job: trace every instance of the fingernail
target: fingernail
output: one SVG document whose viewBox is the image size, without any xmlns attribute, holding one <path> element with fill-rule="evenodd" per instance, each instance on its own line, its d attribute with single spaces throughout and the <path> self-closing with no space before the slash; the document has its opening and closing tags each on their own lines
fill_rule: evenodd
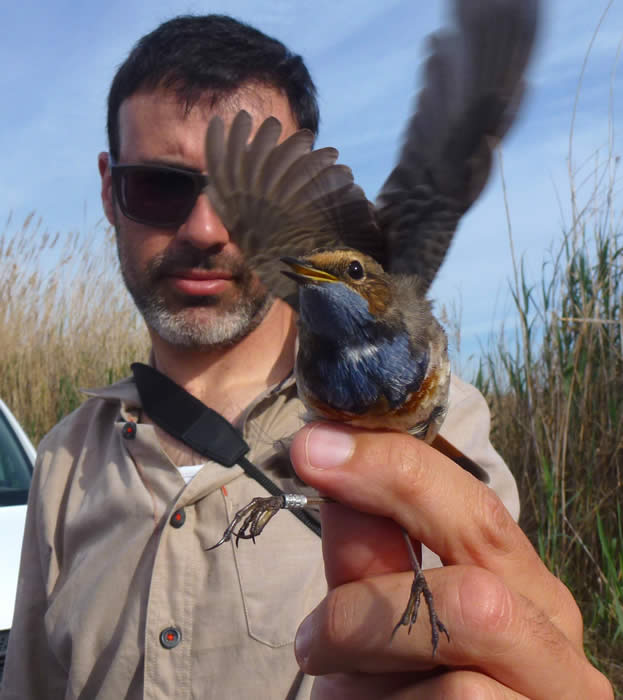
<svg viewBox="0 0 623 700">
<path fill-rule="evenodd" d="M 306 617 L 299 627 L 295 639 L 295 654 L 298 664 L 303 670 L 308 660 L 311 648 L 311 644 L 313 631 L 313 620 L 312 622 L 313 613 L 312 613 Z"/>
<path fill-rule="evenodd" d="M 317 424 L 311 428 L 306 439 L 306 457 L 310 466 L 317 469 L 324 469 L 338 467 L 348 460 L 354 452 L 355 444 L 353 436 L 344 429 L 325 424 Z"/>
</svg>

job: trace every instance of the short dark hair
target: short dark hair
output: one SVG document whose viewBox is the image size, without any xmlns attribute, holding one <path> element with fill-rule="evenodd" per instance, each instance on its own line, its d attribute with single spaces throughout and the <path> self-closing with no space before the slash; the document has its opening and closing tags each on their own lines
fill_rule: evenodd
<svg viewBox="0 0 623 700">
<path fill-rule="evenodd" d="M 298 127 L 309 129 L 317 135 L 319 115 L 315 86 L 302 58 L 292 52 L 281 42 L 244 23 L 225 15 L 212 14 L 200 16 L 184 15 L 171 19 L 140 39 L 115 74 L 108 97 L 107 129 L 110 153 L 116 160 L 119 156 L 119 108 L 125 99 L 143 90 L 154 90 L 160 87 L 173 90 L 188 110 L 206 93 L 210 93 L 213 105 L 234 93 L 245 84 L 256 83 L 276 88 L 286 95 Z"/>
</svg>

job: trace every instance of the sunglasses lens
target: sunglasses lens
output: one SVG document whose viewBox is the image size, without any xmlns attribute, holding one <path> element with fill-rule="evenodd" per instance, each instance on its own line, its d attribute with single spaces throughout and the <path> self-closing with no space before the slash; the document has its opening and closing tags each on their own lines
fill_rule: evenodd
<svg viewBox="0 0 623 700">
<path fill-rule="evenodd" d="M 197 189 L 192 177 L 183 173 L 147 166 L 138 168 L 129 168 L 121 171 L 119 190 L 122 211 L 127 217 L 143 223 L 159 226 L 180 226 L 193 208 L 197 195 Z"/>
</svg>

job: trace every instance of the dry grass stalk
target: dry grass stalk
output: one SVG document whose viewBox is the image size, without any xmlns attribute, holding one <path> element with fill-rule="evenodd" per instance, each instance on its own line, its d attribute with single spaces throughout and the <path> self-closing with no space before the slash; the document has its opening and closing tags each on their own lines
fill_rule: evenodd
<svg viewBox="0 0 623 700">
<path fill-rule="evenodd" d="M 0 238 L 0 395 L 16 414 L 36 444 L 53 425 L 83 401 L 79 388 L 106 384 L 128 374 L 130 361 L 146 358 L 148 346 L 146 332 L 120 279 L 113 235 L 102 224 L 86 235 L 75 233 L 65 237 L 53 236 L 43 229 L 42 223 L 31 214 L 22 226 L 14 227 L 10 217 Z"/>
</svg>

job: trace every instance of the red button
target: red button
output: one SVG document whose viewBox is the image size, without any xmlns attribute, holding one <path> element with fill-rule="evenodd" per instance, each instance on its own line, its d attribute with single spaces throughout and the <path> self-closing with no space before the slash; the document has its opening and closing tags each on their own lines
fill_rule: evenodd
<svg viewBox="0 0 623 700">
<path fill-rule="evenodd" d="M 173 513 L 170 519 L 171 526 L 175 528 L 179 528 L 183 526 L 185 522 L 185 513 L 183 507 Z"/>
<path fill-rule="evenodd" d="M 177 646 L 180 642 L 182 638 L 181 631 L 176 627 L 169 627 L 162 630 L 160 634 L 160 641 L 162 646 L 167 649 L 171 649 Z"/>
<path fill-rule="evenodd" d="M 136 435 L 136 423 L 133 421 L 127 421 L 124 425 L 122 429 L 122 434 L 125 439 L 134 439 Z"/>
</svg>

